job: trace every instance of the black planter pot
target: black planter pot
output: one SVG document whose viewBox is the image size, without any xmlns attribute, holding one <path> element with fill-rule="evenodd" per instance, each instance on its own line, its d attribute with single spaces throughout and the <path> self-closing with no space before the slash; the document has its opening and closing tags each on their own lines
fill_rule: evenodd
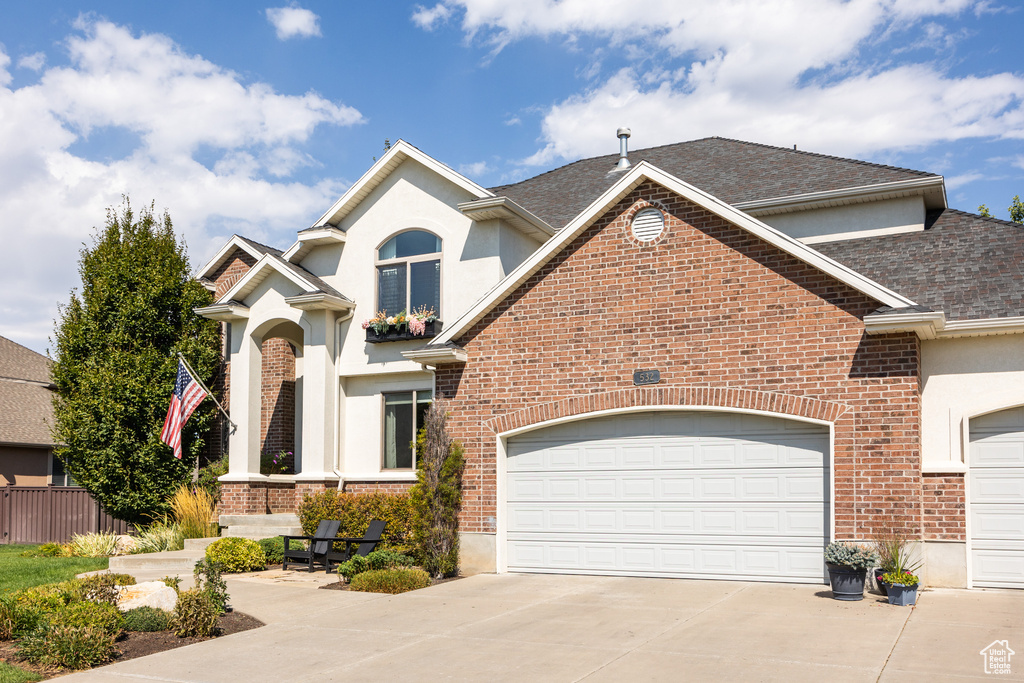
<svg viewBox="0 0 1024 683">
<path fill-rule="evenodd" d="M 846 601 L 862 601 L 867 569 L 854 569 L 850 567 L 828 564 L 829 575 L 834 599 Z"/>
<path fill-rule="evenodd" d="M 400 327 L 390 326 L 386 332 L 379 333 L 372 328 L 366 328 L 366 343 L 379 343 L 399 341 L 418 340 L 423 340 L 432 338 L 438 334 L 441 330 L 442 322 L 438 320 L 425 324 L 425 330 L 423 334 L 419 335 L 415 335 L 409 330 L 407 324 Z"/>
<path fill-rule="evenodd" d="M 882 580 L 885 570 L 881 568 L 875 568 L 873 571 L 875 582 L 881 594 L 884 596 L 888 596 L 888 585 Z"/>
</svg>

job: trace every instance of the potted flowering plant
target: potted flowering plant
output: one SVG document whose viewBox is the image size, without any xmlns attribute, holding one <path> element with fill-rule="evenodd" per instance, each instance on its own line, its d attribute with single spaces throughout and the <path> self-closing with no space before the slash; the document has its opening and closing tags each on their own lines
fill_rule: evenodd
<svg viewBox="0 0 1024 683">
<path fill-rule="evenodd" d="M 394 315 L 388 315 L 386 310 L 379 311 L 374 317 L 366 320 L 362 323 L 362 327 L 366 332 L 366 341 L 370 343 L 378 343 L 390 341 L 398 341 L 419 338 L 429 338 L 436 335 L 440 327 L 440 322 L 433 309 L 423 307 L 408 312 L 402 311 Z"/>
<path fill-rule="evenodd" d="M 875 565 L 879 558 L 874 549 L 864 545 L 844 542 L 832 542 L 825 548 L 824 559 L 827 565 L 834 599 L 848 601 L 862 600 L 867 569 Z"/>
<path fill-rule="evenodd" d="M 916 603 L 917 591 L 920 582 L 919 577 L 908 571 L 902 572 L 889 572 L 883 575 L 882 579 L 887 585 L 887 593 L 889 604 L 904 606 L 911 606 Z"/>
<path fill-rule="evenodd" d="M 885 574 L 912 574 L 919 568 L 921 563 L 912 559 L 910 543 L 900 530 L 894 529 L 883 533 L 875 542 L 875 548 L 880 558 L 879 565 L 872 571 L 880 592 L 884 595 L 888 595 L 888 584 L 884 578 Z"/>
</svg>

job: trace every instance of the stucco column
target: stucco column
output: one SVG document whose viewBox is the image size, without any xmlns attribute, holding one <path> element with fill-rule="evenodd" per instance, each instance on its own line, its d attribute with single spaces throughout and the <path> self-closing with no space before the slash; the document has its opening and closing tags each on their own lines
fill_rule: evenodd
<svg viewBox="0 0 1024 683">
<path fill-rule="evenodd" d="M 337 417 L 337 396 L 336 392 L 337 374 L 335 366 L 335 315 L 332 311 L 317 310 L 305 312 L 304 318 L 308 325 L 304 330 L 305 334 L 303 353 L 303 379 L 301 389 L 302 420 L 301 435 L 302 471 L 297 477 L 301 479 L 321 480 L 334 477 L 335 437 L 335 424 Z"/>
<path fill-rule="evenodd" d="M 229 439 L 229 471 L 220 481 L 249 481 L 253 476 L 260 478 L 261 379 L 262 361 L 261 340 L 253 338 L 248 325 L 234 323 L 231 352 L 230 375 L 231 396 L 230 415 L 238 427 Z"/>
</svg>

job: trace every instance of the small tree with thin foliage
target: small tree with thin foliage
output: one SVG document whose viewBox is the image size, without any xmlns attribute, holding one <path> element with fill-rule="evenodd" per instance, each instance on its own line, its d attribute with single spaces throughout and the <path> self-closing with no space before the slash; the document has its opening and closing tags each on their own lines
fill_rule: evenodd
<svg viewBox="0 0 1024 683">
<path fill-rule="evenodd" d="M 447 414 L 444 400 L 434 399 L 426 414 L 424 426 L 417 437 L 417 457 L 418 461 L 417 482 L 410 491 L 414 514 L 414 539 L 419 551 L 424 569 L 434 578 L 456 575 L 459 565 L 459 550 L 458 519 L 461 506 L 461 490 L 464 461 L 462 445 L 452 439 L 447 430 Z"/>
</svg>

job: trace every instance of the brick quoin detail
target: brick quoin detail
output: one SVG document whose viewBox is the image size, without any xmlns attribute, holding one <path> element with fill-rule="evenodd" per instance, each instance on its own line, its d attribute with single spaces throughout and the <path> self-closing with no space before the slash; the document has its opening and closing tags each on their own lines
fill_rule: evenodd
<svg viewBox="0 0 1024 683">
<path fill-rule="evenodd" d="M 922 495 L 924 530 L 924 540 L 943 540 L 966 541 L 966 526 L 965 483 L 964 476 L 959 474 L 949 475 L 923 474 Z"/>
<path fill-rule="evenodd" d="M 646 181 L 614 206 L 456 341 L 466 349 L 470 360 L 464 365 L 443 365 L 436 370 L 437 393 L 450 401 L 450 429 L 467 449 L 461 522 L 463 531 L 494 531 L 497 511 L 496 434 L 561 417 L 582 416 L 599 410 L 654 405 L 743 408 L 831 421 L 835 435 L 832 457 L 836 538 L 869 540 L 896 522 L 915 537 L 923 536 L 920 458 L 919 342 L 913 333 L 866 336 L 862 319 L 881 304 L 662 187 Z M 638 202 L 656 204 L 666 211 L 665 237 L 652 244 L 637 245 L 627 238 L 629 218 Z M 639 369 L 659 369 L 662 383 L 640 390 L 632 386 L 632 373 Z M 957 533 L 941 524 L 931 533 Z"/>
</svg>

